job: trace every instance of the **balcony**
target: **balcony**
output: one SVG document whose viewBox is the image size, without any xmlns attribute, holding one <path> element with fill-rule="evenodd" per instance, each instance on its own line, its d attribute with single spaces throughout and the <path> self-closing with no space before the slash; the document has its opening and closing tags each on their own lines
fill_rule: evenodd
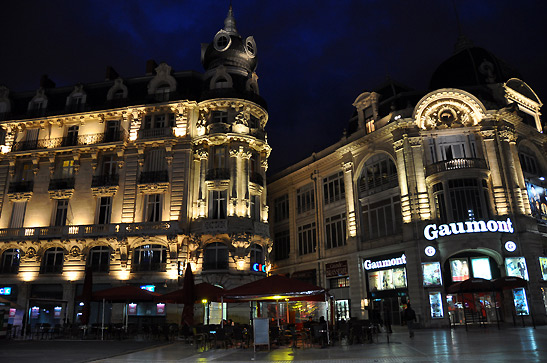
<svg viewBox="0 0 547 363">
<path fill-rule="evenodd" d="M 61 238 L 77 238 L 106 237 L 108 236 L 122 238 L 128 236 L 137 236 L 146 235 L 150 236 L 157 235 L 170 235 L 179 233 L 178 224 L 168 221 L 154 222 L 121 224 L 87 225 L 53 226 L 39 227 L 10 228 L 0 229 L 0 241 L 23 240 L 35 240 Z"/>
<path fill-rule="evenodd" d="M 438 162 L 430 165 L 426 165 L 426 177 L 437 173 L 454 170 L 467 169 L 487 169 L 486 161 L 484 159 L 474 158 L 460 158 L 451 160 Z"/>
<path fill-rule="evenodd" d="M 56 138 L 42 139 L 21 141 L 13 144 L 12 152 L 42 149 L 49 149 L 61 147 L 66 147 L 86 145 L 92 145 L 104 143 L 108 143 L 122 141 L 127 138 L 127 134 L 125 130 L 118 132 L 112 132 L 71 136 Z"/>
<path fill-rule="evenodd" d="M 214 169 L 210 169 L 207 171 L 205 179 L 208 180 L 223 180 L 230 179 L 229 169 L 225 168 L 212 168 Z"/>
<path fill-rule="evenodd" d="M 75 180 L 74 176 L 70 178 L 51 179 L 50 181 L 48 190 L 63 190 L 74 189 Z"/>
<path fill-rule="evenodd" d="M 92 181 L 91 188 L 98 187 L 118 186 L 119 184 L 119 175 L 117 174 L 107 174 L 103 175 L 97 175 L 93 176 Z"/>
<path fill-rule="evenodd" d="M 264 184 L 264 180 L 263 176 L 259 173 L 258 172 L 254 172 L 250 174 L 250 179 L 249 177 L 250 182 L 263 186 Z"/>
<path fill-rule="evenodd" d="M 139 184 L 145 184 L 164 183 L 168 183 L 169 179 L 168 176 L 168 172 L 167 170 L 164 170 L 160 171 L 151 171 L 141 172 L 139 180 Z"/>
<path fill-rule="evenodd" d="M 20 181 L 18 182 L 11 182 L 8 189 L 8 194 L 23 193 L 29 193 L 33 191 L 34 183 L 33 181 Z"/>
<path fill-rule="evenodd" d="M 145 129 L 139 130 L 138 135 L 139 139 L 157 138 L 166 137 L 171 137 L 174 135 L 173 132 L 173 128 L 169 127 L 165 127 L 167 128 L 159 128 Z"/>
</svg>

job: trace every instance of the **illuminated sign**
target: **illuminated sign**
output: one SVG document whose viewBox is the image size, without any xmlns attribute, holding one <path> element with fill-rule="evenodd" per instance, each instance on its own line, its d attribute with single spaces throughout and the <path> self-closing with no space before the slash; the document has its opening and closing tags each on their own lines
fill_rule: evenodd
<svg viewBox="0 0 547 363">
<path fill-rule="evenodd" d="M 139 287 L 142 289 L 145 290 L 152 292 L 155 292 L 155 285 L 143 285 Z"/>
<path fill-rule="evenodd" d="M 517 247 L 515 242 L 511 241 L 507 241 L 505 244 L 505 249 L 509 252 L 513 252 L 515 251 Z"/>
<path fill-rule="evenodd" d="M 156 306 L 156 311 L 157 315 L 164 315 L 165 313 L 165 304 L 163 303 L 158 303 Z"/>
<path fill-rule="evenodd" d="M 389 267 L 401 265 L 406 265 L 406 255 L 404 254 L 400 257 L 377 261 L 365 260 L 364 263 L 364 268 L 367 270 L 371 270 Z"/>
<path fill-rule="evenodd" d="M 266 272 L 266 265 L 261 264 L 257 263 L 254 263 L 252 266 L 252 270 L 256 272 Z"/>
<path fill-rule="evenodd" d="M 133 303 L 129 303 L 127 308 L 128 314 L 129 315 L 136 315 L 137 313 L 137 304 Z"/>
<path fill-rule="evenodd" d="M 54 318 L 61 318 L 62 307 L 58 306 L 54 307 Z"/>
<path fill-rule="evenodd" d="M 425 254 L 429 257 L 431 257 L 435 255 L 436 254 L 436 250 L 435 247 L 431 246 L 427 246 L 424 251 Z"/>
<path fill-rule="evenodd" d="M 514 231 L 511 220 L 508 217 L 506 221 L 498 221 L 494 220 L 484 221 L 475 221 L 455 222 L 447 224 L 438 225 L 434 224 L 427 225 L 424 229 L 424 237 L 428 240 L 434 240 L 440 237 L 468 233 L 494 232 L 513 233 Z"/>
<path fill-rule="evenodd" d="M 0 290 L 0 295 L 11 295 L 11 292 L 12 288 L 10 287 L 1 287 Z"/>
</svg>

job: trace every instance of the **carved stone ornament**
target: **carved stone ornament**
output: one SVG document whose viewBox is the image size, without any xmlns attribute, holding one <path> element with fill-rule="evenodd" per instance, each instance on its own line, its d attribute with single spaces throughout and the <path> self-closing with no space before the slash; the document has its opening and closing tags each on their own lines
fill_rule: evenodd
<svg viewBox="0 0 547 363">
<path fill-rule="evenodd" d="M 160 193 L 164 193 L 168 191 L 169 185 L 169 183 L 152 183 L 148 184 L 138 184 L 138 189 L 139 193 L 146 194 Z"/>
<path fill-rule="evenodd" d="M 79 256 L 81 252 L 80 248 L 78 246 L 74 246 L 70 248 L 69 254 L 70 256 L 75 258 L 79 257 Z"/>
<path fill-rule="evenodd" d="M 27 259 L 32 259 L 36 257 L 37 253 L 35 249 L 36 248 L 30 247 L 26 250 L 25 257 Z"/>
<path fill-rule="evenodd" d="M 465 127 L 477 125 L 485 116 L 485 108 L 476 97 L 462 90 L 448 89 L 442 89 L 430 93 L 420 100 L 415 109 L 413 117 L 415 118 L 418 127 L 424 129 L 438 129 L 460 127 Z"/>
<path fill-rule="evenodd" d="M 49 191 L 49 195 L 50 199 L 69 199 L 73 196 L 74 192 L 74 189 L 64 189 L 62 190 L 51 190 Z"/>
<path fill-rule="evenodd" d="M 119 187 L 120 186 L 102 186 L 98 187 L 91 187 L 92 195 L 95 197 L 113 197 L 116 193 Z"/>
<path fill-rule="evenodd" d="M 22 193 L 10 193 L 9 192 L 8 197 L 11 202 L 18 202 L 29 201 L 31 198 L 33 194 L 33 192 L 26 192 Z"/>
<path fill-rule="evenodd" d="M 232 245 L 237 249 L 241 248 L 245 249 L 249 247 L 251 243 L 250 242 L 250 235 L 245 233 L 240 233 L 242 234 L 236 234 L 232 235 Z"/>
</svg>

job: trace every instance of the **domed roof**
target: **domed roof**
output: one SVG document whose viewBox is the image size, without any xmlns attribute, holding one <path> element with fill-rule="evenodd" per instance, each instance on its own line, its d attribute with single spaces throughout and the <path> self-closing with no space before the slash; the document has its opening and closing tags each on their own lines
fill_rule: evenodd
<svg viewBox="0 0 547 363">
<path fill-rule="evenodd" d="M 468 44 L 467 46 L 459 48 L 459 51 L 442 63 L 434 72 L 430 82 L 430 89 L 449 88 L 460 88 L 506 82 L 509 79 L 515 77 L 519 78 L 519 74 L 517 70 L 508 65 L 504 62 L 485 49 Z"/>
<path fill-rule="evenodd" d="M 254 72 L 257 65 L 256 50 L 256 44 L 253 37 L 249 36 L 244 41 L 237 31 L 235 21 L 231 5 L 224 23 L 224 28 L 219 31 L 215 36 L 212 43 L 207 45 L 202 54 L 202 64 L 206 70 L 212 69 L 222 65 L 241 68 L 248 72 Z"/>
</svg>

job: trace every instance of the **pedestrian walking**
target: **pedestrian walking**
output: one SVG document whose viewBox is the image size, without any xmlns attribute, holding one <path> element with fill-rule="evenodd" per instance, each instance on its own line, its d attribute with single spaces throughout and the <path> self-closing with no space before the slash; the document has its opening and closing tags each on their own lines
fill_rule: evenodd
<svg viewBox="0 0 547 363">
<path fill-rule="evenodd" d="M 406 322 L 409 333 L 410 338 L 414 337 L 413 325 L 415 320 L 416 320 L 416 316 L 415 312 L 412 308 L 410 303 L 408 303 L 404 313 L 404 317 Z"/>
</svg>

